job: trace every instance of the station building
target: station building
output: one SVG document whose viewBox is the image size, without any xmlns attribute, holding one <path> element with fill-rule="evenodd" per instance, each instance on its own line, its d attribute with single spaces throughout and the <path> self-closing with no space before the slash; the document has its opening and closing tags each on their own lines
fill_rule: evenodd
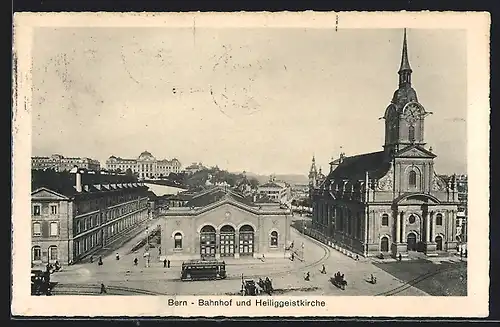
<svg viewBox="0 0 500 327">
<path fill-rule="evenodd" d="M 181 260 L 207 258 L 214 258 L 218 259 L 252 257 L 259 258 L 284 257 L 286 248 L 290 242 L 291 211 L 277 203 L 256 203 L 240 194 L 225 187 L 218 186 L 191 196 L 184 206 L 166 208 L 160 209 L 159 216 L 162 228 L 161 235 L 161 252 L 170 260 Z"/>
<path fill-rule="evenodd" d="M 412 70 L 409 65 L 406 35 L 405 31 L 399 78 L 399 86 L 384 114 L 385 126 L 385 143 L 381 151 L 346 157 L 343 152 L 338 159 L 331 162 L 330 173 L 320 185 L 311 189 L 313 205 L 313 230 L 317 238 L 362 255 L 368 256 L 379 255 L 406 256 L 413 251 L 421 251 L 429 255 L 437 255 L 443 252 L 456 250 L 460 237 L 457 232 L 456 223 L 459 204 L 457 185 L 457 179 L 454 175 L 447 179 L 440 177 L 435 171 L 434 160 L 437 156 L 425 144 L 424 123 L 430 114 L 419 101 L 416 92 L 411 83 Z"/>
<path fill-rule="evenodd" d="M 147 187 L 132 177 L 126 176 L 103 175 L 79 169 L 72 173 L 68 172 L 42 171 L 32 170 L 31 217 L 31 257 L 33 265 L 40 265 L 57 261 L 62 264 L 74 263 L 118 240 L 138 228 L 148 220 L 148 206 Z"/>
</svg>

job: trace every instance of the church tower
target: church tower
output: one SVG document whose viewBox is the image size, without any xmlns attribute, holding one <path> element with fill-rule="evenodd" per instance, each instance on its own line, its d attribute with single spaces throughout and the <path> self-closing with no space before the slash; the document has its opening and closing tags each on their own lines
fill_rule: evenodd
<svg viewBox="0 0 500 327">
<path fill-rule="evenodd" d="M 394 93 L 391 103 L 387 108 L 384 115 L 385 123 L 385 141 L 384 148 L 391 155 L 410 145 L 416 145 L 425 146 L 424 131 L 424 119 L 429 114 L 418 101 L 417 94 L 412 85 L 412 70 L 409 61 L 406 28 L 404 34 L 400 67 L 398 72 L 399 78 L 399 84 L 398 88 Z"/>
<path fill-rule="evenodd" d="M 317 170 L 315 162 L 315 158 L 313 155 L 310 171 L 308 176 L 309 180 L 309 186 L 313 188 L 316 187 L 317 175 Z"/>
</svg>

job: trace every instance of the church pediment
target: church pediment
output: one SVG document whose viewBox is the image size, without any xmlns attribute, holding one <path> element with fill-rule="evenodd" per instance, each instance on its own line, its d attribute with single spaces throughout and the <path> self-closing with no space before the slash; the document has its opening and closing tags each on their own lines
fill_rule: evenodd
<svg viewBox="0 0 500 327">
<path fill-rule="evenodd" d="M 432 195 L 428 194 L 420 193 L 405 193 L 394 199 L 394 203 L 397 204 L 406 204 L 404 203 L 413 204 L 438 204 L 440 203 L 439 199 L 438 199 Z"/>
<path fill-rule="evenodd" d="M 45 188 L 39 188 L 31 193 L 31 197 L 32 199 L 41 200 L 68 200 L 69 198 L 63 195 L 49 189 Z"/>
<path fill-rule="evenodd" d="M 431 152 L 417 145 L 412 145 L 401 150 L 395 154 L 395 157 L 400 158 L 435 158 L 436 156 Z"/>
</svg>

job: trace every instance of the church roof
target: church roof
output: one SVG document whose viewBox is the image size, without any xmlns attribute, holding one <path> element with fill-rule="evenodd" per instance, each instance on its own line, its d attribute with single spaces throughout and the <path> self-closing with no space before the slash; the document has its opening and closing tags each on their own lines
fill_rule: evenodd
<svg viewBox="0 0 500 327">
<path fill-rule="evenodd" d="M 327 180 L 345 179 L 352 180 L 364 180 L 367 172 L 368 172 L 369 178 L 379 178 L 385 175 L 389 171 L 390 163 L 387 159 L 387 155 L 383 150 L 378 152 L 368 153 L 344 158 L 342 162 L 328 175 Z"/>
</svg>

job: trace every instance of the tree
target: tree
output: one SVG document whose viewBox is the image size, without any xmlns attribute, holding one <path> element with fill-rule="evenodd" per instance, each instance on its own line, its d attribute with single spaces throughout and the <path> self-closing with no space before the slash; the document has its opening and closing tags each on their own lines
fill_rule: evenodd
<svg viewBox="0 0 500 327">
<path fill-rule="evenodd" d="M 256 189 L 259 185 L 259 181 L 255 178 L 250 178 L 249 181 L 250 184 L 252 189 Z"/>
<path fill-rule="evenodd" d="M 133 172 L 129 167 L 125 172 L 126 176 L 133 176 Z"/>
</svg>

